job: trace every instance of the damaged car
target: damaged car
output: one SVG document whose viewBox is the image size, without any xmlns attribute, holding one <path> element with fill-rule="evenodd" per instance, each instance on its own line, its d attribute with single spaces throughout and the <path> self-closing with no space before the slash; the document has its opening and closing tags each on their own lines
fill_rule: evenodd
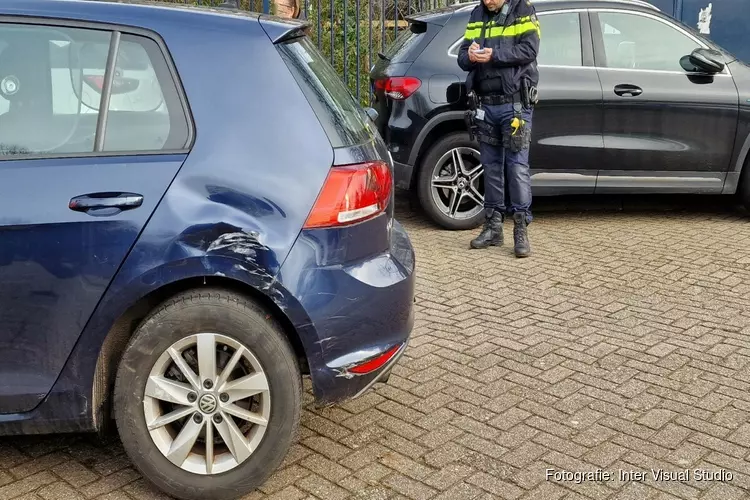
<svg viewBox="0 0 750 500">
<path fill-rule="evenodd" d="M 0 435 L 98 432 L 113 424 L 133 465 L 159 490 L 179 499 L 226 499 L 240 497 L 261 485 L 280 464 L 296 436 L 303 404 L 303 377 L 309 377 L 311 397 L 319 407 L 348 401 L 384 381 L 405 350 L 414 322 L 415 257 L 409 237 L 394 216 L 393 161 L 373 123 L 310 40 L 305 23 L 263 15 L 162 4 L 75 0 L 4 0 L 0 5 L 0 374 Z"/>
</svg>

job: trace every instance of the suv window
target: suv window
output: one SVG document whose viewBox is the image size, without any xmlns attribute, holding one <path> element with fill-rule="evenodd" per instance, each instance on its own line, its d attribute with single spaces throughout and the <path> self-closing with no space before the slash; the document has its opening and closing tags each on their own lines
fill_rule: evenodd
<svg viewBox="0 0 750 500">
<path fill-rule="evenodd" d="M 425 23 L 412 21 L 407 29 L 399 31 L 393 43 L 389 45 L 384 53 L 390 63 L 407 62 L 412 62 L 408 59 L 412 59 L 418 55 L 412 48 L 425 36 L 427 28 Z"/>
<path fill-rule="evenodd" d="M 537 59 L 538 65 L 578 66 L 582 66 L 582 45 L 580 21 L 579 13 L 539 14 L 540 27 L 545 40 L 540 45 L 540 49 Z"/>
<path fill-rule="evenodd" d="M 652 70 L 659 71 L 684 71 L 680 65 L 680 59 L 700 46 L 697 42 L 674 27 L 653 18 L 635 14 L 608 12 L 599 12 L 598 17 L 603 39 L 607 68 Z"/>
<path fill-rule="evenodd" d="M 582 46 L 580 18 L 578 13 L 556 13 L 552 14 L 542 13 L 538 14 L 540 30 L 543 34 L 544 42 L 540 44 L 540 49 L 537 59 L 538 65 L 577 66 L 582 66 Z M 461 44 L 464 40 L 463 36 L 455 41 L 449 50 L 449 55 L 457 57 Z"/>
<path fill-rule="evenodd" d="M 305 36 L 292 41 L 279 44 L 278 49 L 284 61 L 312 107 L 334 148 L 357 145 L 372 140 L 373 133 L 369 125 L 369 118 L 333 68 L 323 57 L 309 37 Z"/>
<path fill-rule="evenodd" d="M 110 32 L 91 29 L 26 25 L 0 24 L 0 156 L 48 155 L 86 153 L 93 152 L 108 53 L 112 36 Z M 187 122 L 172 80 L 157 45 L 152 40 L 122 35 L 108 111 L 104 152 L 147 151 L 184 148 L 188 137 Z M 169 104 L 165 105 L 164 95 L 170 95 Z"/>
</svg>

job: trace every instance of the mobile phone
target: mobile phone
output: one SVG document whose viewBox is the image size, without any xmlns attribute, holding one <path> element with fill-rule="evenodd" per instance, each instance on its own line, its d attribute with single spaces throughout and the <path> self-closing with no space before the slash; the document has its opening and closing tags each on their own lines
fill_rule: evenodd
<svg viewBox="0 0 750 500">
<path fill-rule="evenodd" d="M 482 54 L 486 51 L 485 50 L 484 48 L 479 48 L 481 49 L 476 49 L 475 52 L 477 54 Z"/>
</svg>

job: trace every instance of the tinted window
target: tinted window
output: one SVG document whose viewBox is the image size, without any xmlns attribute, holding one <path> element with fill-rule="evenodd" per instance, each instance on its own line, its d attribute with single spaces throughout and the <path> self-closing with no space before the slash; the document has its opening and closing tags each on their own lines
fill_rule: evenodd
<svg viewBox="0 0 750 500">
<path fill-rule="evenodd" d="M 598 14 L 603 38 L 606 60 L 606 67 L 612 68 L 671 71 L 683 71 L 680 65 L 680 59 L 700 46 L 694 40 L 671 26 L 652 18 L 634 14 L 602 12 Z"/>
<path fill-rule="evenodd" d="M 308 37 L 304 37 L 292 42 L 280 44 L 278 47 L 283 59 L 301 88 L 321 123 L 334 148 L 359 144 L 370 140 L 373 136 L 368 124 L 369 119 L 362 108 L 330 64 L 323 57 Z"/>
<path fill-rule="evenodd" d="M 579 13 L 563 13 L 561 14 L 539 14 L 540 30 L 543 37 L 543 43 L 540 43 L 540 49 L 537 59 L 538 64 L 543 65 L 576 66 L 582 66 L 582 45 Z M 463 36 L 453 44 L 449 52 L 451 56 L 457 56 L 461 45 L 464 40 Z"/>
<path fill-rule="evenodd" d="M 582 48 L 579 13 L 562 13 L 540 15 L 539 20 L 543 41 L 540 45 L 540 49 L 538 57 L 538 64 L 543 65 L 582 66 Z"/>
<path fill-rule="evenodd" d="M 89 153 L 93 152 L 111 36 L 111 32 L 59 27 L 0 24 L 0 156 Z M 188 137 L 186 117 L 158 46 L 151 40 L 123 35 L 117 57 L 103 151 L 145 151 L 183 148 Z"/>
<path fill-rule="evenodd" d="M 413 22 L 409 24 L 409 28 L 399 31 L 395 40 L 387 48 L 384 54 L 392 63 L 401 62 L 408 62 L 418 55 L 414 50 L 418 42 L 423 38 L 426 31 L 426 26 L 422 23 L 415 23 Z"/>
</svg>

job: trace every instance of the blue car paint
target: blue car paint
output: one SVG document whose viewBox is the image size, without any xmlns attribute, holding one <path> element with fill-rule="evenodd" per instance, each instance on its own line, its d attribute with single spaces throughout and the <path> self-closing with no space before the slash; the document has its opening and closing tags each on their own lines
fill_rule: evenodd
<svg viewBox="0 0 750 500">
<path fill-rule="evenodd" d="M 349 378 L 346 365 L 406 343 L 413 324 L 414 254 L 405 231 L 393 218 L 393 204 L 378 218 L 342 229 L 300 231 L 332 164 L 390 158 L 381 139 L 376 133 L 370 143 L 334 151 L 305 98 L 259 22 L 217 12 L 214 16 L 189 9 L 160 8 L 118 3 L 50 0 L 9 0 L 0 4 L 0 14 L 48 17 L 140 27 L 158 33 L 167 46 L 184 89 L 195 126 L 195 141 L 188 155 L 73 159 L 54 158 L 29 161 L 0 162 L 0 177 L 5 197 L 0 200 L 0 273 L 19 272 L 34 264 L 37 287 L 52 305 L 64 292 L 74 294 L 55 304 L 58 316 L 66 303 L 75 303 L 77 315 L 51 330 L 32 326 L 21 335 L 27 358 L 18 373 L 2 373 L 7 392 L 0 401 L 0 433 L 7 434 L 96 430 L 100 426 L 113 371 L 132 327 L 131 307 L 150 294 L 204 281 L 238 287 L 255 295 L 294 329 L 306 359 L 318 403 L 331 404 L 358 393 L 372 382 L 375 375 Z M 96 218 L 70 211 L 66 202 L 73 196 L 93 191 L 128 191 L 144 195 L 144 206 L 110 217 Z M 36 296 L 29 290 L 20 310 L 0 309 L 0 322 L 34 310 Z M 36 375 L 30 388 L 6 383 L 33 369 Z M 18 331 L 0 330 L 0 345 L 17 346 Z M 391 226 L 390 239 L 372 240 L 373 229 Z M 23 234 L 15 251 L 4 243 L 10 234 Z M 279 33 L 278 25 L 264 21 L 273 38 Z M 46 247 L 35 252 L 27 245 L 34 241 Z"/>
<path fill-rule="evenodd" d="M 35 407 L 51 388 L 76 341 L 77 334 L 82 331 L 98 302 L 184 160 L 184 155 L 131 158 L 98 158 L 51 160 L 21 160 L 0 162 L 0 177 L 3 185 L 0 206 L 0 321 L 4 328 L 0 338 L 0 409 L 5 413 L 29 411 Z M 116 217 L 95 217 L 68 209 L 69 200 L 77 195 L 107 191 L 114 189 L 137 192 L 144 196 L 144 203 L 140 208 L 123 212 Z"/>
</svg>

